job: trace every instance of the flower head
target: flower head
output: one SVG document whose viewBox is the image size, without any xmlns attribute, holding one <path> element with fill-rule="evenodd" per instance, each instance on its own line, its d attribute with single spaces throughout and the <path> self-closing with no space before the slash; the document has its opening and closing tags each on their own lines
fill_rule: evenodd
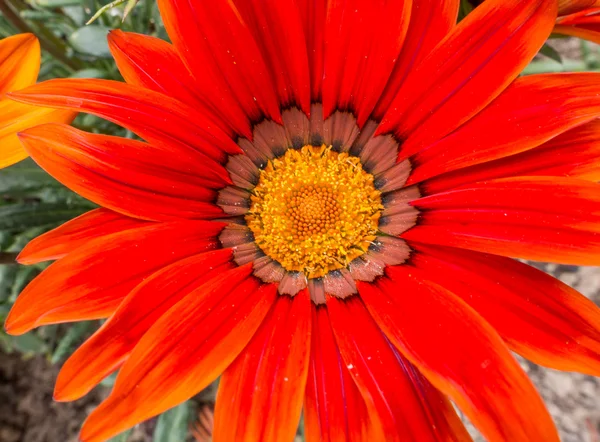
<svg viewBox="0 0 600 442">
<path fill-rule="evenodd" d="M 40 66 L 40 44 L 33 34 L 20 34 L 0 40 L 0 168 L 11 165 L 27 157 L 27 155 L 17 137 L 17 132 L 38 124 L 53 122 L 62 122 L 69 123 L 73 118 L 74 112 L 64 110 L 46 109 L 35 106 L 20 104 L 5 97 L 6 93 L 32 85 L 36 82 Z"/>
<path fill-rule="evenodd" d="M 44 324 L 108 317 L 106 323 L 67 360 L 59 376 L 55 393 L 57 400 L 76 400 L 116 369 L 119 373 L 111 396 L 90 415 L 81 432 L 83 441 L 100 441 L 184 401 L 222 375 L 216 404 L 214 438 L 221 441 L 292 440 L 303 408 L 307 440 L 470 440 L 450 401 L 454 401 L 490 441 L 558 441 L 556 430 L 540 398 L 510 350 L 548 367 L 600 375 L 600 312 L 591 302 L 564 284 L 512 258 L 595 265 L 600 261 L 600 157 L 600 75 L 570 74 L 517 77 L 550 35 L 557 16 L 556 0 L 488 0 L 457 25 L 458 0 L 214 1 L 158 0 L 173 45 L 150 37 L 115 31 L 109 36 L 110 48 L 127 83 L 99 80 L 52 80 L 12 95 L 18 101 L 96 114 L 131 129 L 146 141 L 85 133 L 65 125 L 45 125 L 22 132 L 21 139 L 34 160 L 68 187 L 102 206 L 32 241 L 19 256 L 22 264 L 57 259 L 22 292 L 6 322 L 8 332 L 18 334 Z"/>
</svg>

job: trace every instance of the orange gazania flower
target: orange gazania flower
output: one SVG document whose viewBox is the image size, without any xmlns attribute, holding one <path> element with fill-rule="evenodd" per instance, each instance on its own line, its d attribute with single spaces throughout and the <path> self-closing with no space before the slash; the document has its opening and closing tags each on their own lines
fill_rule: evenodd
<svg viewBox="0 0 600 442">
<path fill-rule="evenodd" d="M 46 125 L 23 132 L 21 138 L 32 157 L 53 176 L 78 193 L 103 206 L 33 240 L 19 256 L 22 264 L 58 259 L 24 290 L 7 319 L 6 330 L 17 335 L 44 324 L 108 317 L 107 322 L 67 360 L 56 383 L 56 400 L 74 400 L 84 395 L 112 371 L 120 370 L 112 393 L 89 417 L 80 433 L 83 441 L 102 441 L 185 400 L 222 375 L 215 409 L 215 441 L 292 441 L 303 408 L 307 441 L 467 441 L 468 435 L 448 399 L 454 401 L 490 441 L 558 441 L 557 433 L 538 393 L 511 354 L 511 350 L 541 365 L 600 375 L 600 312 L 590 301 L 566 285 L 513 258 L 587 265 L 600 264 L 600 185 L 600 86 L 599 74 L 519 75 L 551 33 L 557 14 L 556 0 L 489 0 L 456 26 L 458 0 L 373 1 L 257 0 L 214 1 L 160 0 L 159 5 L 173 45 L 150 37 L 116 31 L 109 36 L 111 49 L 127 84 L 102 80 L 52 80 L 12 95 L 22 102 L 93 113 L 131 129 L 146 142 L 81 132 L 65 125 Z"/>
<path fill-rule="evenodd" d="M 17 137 L 17 132 L 37 124 L 52 122 L 64 122 L 69 123 L 73 118 L 73 112 L 63 110 L 47 109 L 18 103 L 5 97 L 6 93 L 32 85 L 36 82 L 40 66 L 40 46 L 36 37 L 32 34 L 20 34 L 0 40 L 0 168 L 11 165 L 27 157 L 26 153 Z"/>
</svg>

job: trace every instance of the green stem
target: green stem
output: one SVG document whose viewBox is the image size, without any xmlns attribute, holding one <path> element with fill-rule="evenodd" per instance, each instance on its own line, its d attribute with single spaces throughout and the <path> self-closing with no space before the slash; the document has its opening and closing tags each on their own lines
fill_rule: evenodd
<svg viewBox="0 0 600 442">
<path fill-rule="evenodd" d="M 78 70 L 83 68 L 83 64 L 80 60 L 69 58 L 66 54 L 66 45 L 49 30 L 41 24 L 37 23 L 36 27 L 38 32 L 37 32 L 21 17 L 17 11 L 24 9 L 25 5 L 20 5 L 14 0 L 0 0 L 0 10 L 7 20 L 11 22 L 20 32 L 27 32 L 37 34 L 40 40 L 41 47 L 72 70 Z"/>
</svg>

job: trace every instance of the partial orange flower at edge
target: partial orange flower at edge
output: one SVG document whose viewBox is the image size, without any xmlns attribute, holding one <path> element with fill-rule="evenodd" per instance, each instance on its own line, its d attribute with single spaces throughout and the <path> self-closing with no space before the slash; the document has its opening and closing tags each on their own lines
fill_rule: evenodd
<svg viewBox="0 0 600 442">
<path fill-rule="evenodd" d="M 27 33 L 13 36 L 0 40 L 0 168 L 7 167 L 24 159 L 28 156 L 17 137 L 18 132 L 39 124 L 54 122 L 70 123 L 76 114 L 71 111 L 52 109 L 18 103 L 6 97 L 6 93 L 15 91 L 35 84 L 40 68 L 41 55 L 39 42 L 35 36 Z"/>
</svg>

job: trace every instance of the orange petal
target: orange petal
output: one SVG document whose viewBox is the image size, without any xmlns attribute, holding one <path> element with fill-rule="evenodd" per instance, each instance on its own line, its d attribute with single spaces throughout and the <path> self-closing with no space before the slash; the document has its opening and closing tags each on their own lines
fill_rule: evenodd
<svg viewBox="0 0 600 442">
<path fill-rule="evenodd" d="M 451 246 L 500 255 L 540 261 L 548 261 L 579 265 L 600 265 L 600 184 L 569 178 L 547 177 L 517 177 L 500 179 L 476 183 L 446 192 L 432 195 L 413 201 L 412 205 L 422 211 L 418 225 L 402 234 L 402 238 L 419 242 Z"/>
<path fill-rule="evenodd" d="M 182 102 L 201 110 L 201 114 L 212 115 L 216 123 L 232 137 L 236 129 L 248 137 L 251 133 L 250 127 L 232 128 L 230 122 L 222 117 L 217 103 L 205 101 L 198 93 L 198 85 L 172 45 L 165 41 L 155 37 L 118 30 L 112 30 L 107 37 L 110 50 L 123 77 L 127 83 L 147 88 L 177 99 Z"/>
<path fill-rule="evenodd" d="M 5 325 L 7 332 L 13 334 L 22 334 L 40 325 L 78 320 L 103 318 L 111 315 L 129 292 L 146 278 L 167 265 L 188 256 L 216 248 L 218 243 L 216 236 L 225 224 L 205 221 L 183 221 L 170 223 L 158 223 L 104 236 L 90 241 L 50 266 L 28 285 L 17 299 L 10 312 Z"/>
<path fill-rule="evenodd" d="M 0 98 L 7 92 L 20 89 L 35 83 L 39 72 L 41 59 L 40 45 L 38 39 L 32 34 L 26 33 L 12 36 L 0 40 Z"/>
<path fill-rule="evenodd" d="M 148 89 L 115 81 L 95 79 L 55 79 L 40 83 L 10 94 L 11 98 L 21 102 L 42 106 L 73 110 L 94 114 L 129 129 L 148 141 L 160 145 L 164 145 L 165 149 L 172 148 L 175 152 L 192 151 L 205 158 L 208 163 L 224 160 L 226 153 L 233 154 L 242 152 L 229 136 L 213 123 L 210 115 L 203 114 L 198 110 L 175 99 Z"/>
<path fill-rule="evenodd" d="M 273 307 L 248 345 L 223 374 L 220 380 L 216 402 L 215 415 L 214 440 L 249 442 L 261 441 L 266 442 L 294 441 L 302 408 L 303 396 L 306 384 L 310 351 L 311 321 L 311 302 L 306 290 L 292 297 L 279 295 Z"/>
<path fill-rule="evenodd" d="M 223 211 L 212 202 L 216 199 L 216 191 L 207 187 L 223 185 L 212 164 L 204 164 L 198 159 L 180 152 L 175 154 L 159 145 L 149 145 L 140 141 L 117 137 L 87 133 L 68 126 L 52 124 L 35 127 L 18 134 L 26 149 L 37 163 L 60 182 L 84 197 L 98 204 L 128 216 L 157 221 L 165 221 L 182 218 L 203 219 L 215 218 L 223 215 Z"/>
<path fill-rule="evenodd" d="M 28 155 L 18 138 L 17 133 L 21 131 L 37 125 L 51 122 L 70 123 L 74 118 L 76 113 L 70 111 L 45 108 L 21 104 L 6 98 L 0 100 L 0 168 L 6 167 L 25 159 Z"/>
<path fill-rule="evenodd" d="M 153 274 L 132 290 L 119 306 L 115 312 L 101 328 L 70 356 L 63 366 L 57 378 L 54 395 L 54 399 L 60 401 L 71 401 L 81 398 L 125 361 L 134 347 L 155 322 L 173 306 L 187 295 L 215 277 L 233 267 L 230 261 L 232 254 L 231 249 L 221 249 L 186 258 L 167 266 Z"/>
<path fill-rule="evenodd" d="M 342 300 L 336 297 L 327 297 L 327 308 L 333 331 L 343 360 L 369 408 L 372 418 L 380 423 L 386 441 L 436 442 L 441 440 L 450 441 L 471 441 L 469 436 L 449 401 L 433 387 L 429 383 L 412 365 L 391 346 L 359 298 L 355 297 Z"/>
<path fill-rule="evenodd" d="M 272 76 L 248 25 L 232 1 L 222 2 L 191 2 L 187 0 L 159 0 L 158 4 L 167 32 L 177 50 L 200 85 L 198 90 L 206 95 L 208 101 L 222 104 L 223 111 L 236 121 L 244 119 L 239 114 L 240 107 L 251 121 L 257 121 L 264 117 L 280 122 L 281 114 Z"/>
<path fill-rule="evenodd" d="M 406 0 L 388 1 L 358 0 L 330 1 L 327 6 L 327 14 L 324 32 L 324 74 L 322 79 L 323 99 L 323 117 L 326 118 L 336 109 L 356 111 L 358 125 L 362 127 L 369 117 L 386 85 L 400 51 L 407 32 L 410 19 L 412 1 Z"/>
<path fill-rule="evenodd" d="M 495 330 L 462 301 L 438 285 L 429 282 L 416 269 L 405 266 L 387 268 L 388 277 L 380 279 L 377 285 L 362 282 L 358 284 L 359 292 L 370 312 L 389 339 L 428 379 L 434 386 L 451 398 L 488 440 L 519 442 L 542 441 L 548 442 L 559 441 L 553 422 L 536 390 Z"/>
<path fill-rule="evenodd" d="M 257 44 L 274 81 L 271 87 L 276 89 L 280 106 L 284 108 L 296 106 L 306 114 L 310 113 L 310 88 L 307 47 L 303 30 L 300 11 L 295 1 L 265 0 L 233 0 L 243 20 L 249 28 Z"/>
<path fill-rule="evenodd" d="M 367 442 L 377 440 L 376 436 L 382 436 L 379 424 L 373 425 L 369 416 L 367 406 L 340 355 L 331 327 L 326 307 L 318 307 L 312 304 L 312 326 L 310 362 L 304 409 L 305 435 L 307 442 Z"/>
<path fill-rule="evenodd" d="M 409 74 L 456 25 L 457 18 L 460 4 L 460 0 L 420 0 L 413 2 L 410 18 L 409 28 L 401 52 L 386 86 L 373 113 L 374 119 L 381 120 L 390 106 L 402 84 Z"/>
<path fill-rule="evenodd" d="M 578 178 L 593 181 L 600 181 L 600 125 L 600 118 L 565 132 L 534 149 L 500 159 L 461 169 L 435 177 L 419 184 L 420 191 L 426 195 L 436 193 L 474 182 L 506 177 L 523 176 L 550 176 Z"/>
<path fill-rule="evenodd" d="M 570 129 L 592 120 L 600 116 L 600 74 L 585 73 L 583 74 L 552 74 L 527 76 L 517 79 L 495 100 L 478 114 L 451 134 L 412 156 L 411 161 L 413 168 L 408 184 L 416 183 L 442 173 L 486 162 L 531 149 Z M 404 150 L 403 155 L 410 153 Z"/>
<path fill-rule="evenodd" d="M 556 18 L 556 0 L 487 0 L 459 23 L 428 57 L 409 74 L 378 129 L 379 133 L 392 132 L 404 141 L 403 149 L 413 150 L 437 140 L 451 132 L 479 112 L 510 84 L 537 53 L 550 34 Z"/>
<path fill-rule="evenodd" d="M 588 40 L 597 44 L 600 44 L 600 25 L 593 26 L 575 25 L 563 25 L 557 24 L 554 28 L 553 32 L 557 34 L 561 34 L 567 36 L 580 38 L 586 40 Z"/>
<path fill-rule="evenodd" d="M 508 258 L 436 246 L 427 246 L 414 244 L 410 247 L 419 251 L 411 256 L 411 264 L 425 273 L 428 279 L 450 291 L 467 303 L 495 328 L 513 350 L 536 363 L 556 369 L 581 372 L 596 376 L 600 375 L 600 309 L 592 302 L 562 282 L 530 266 Z"/>
<path fill-rule="evenodd" d="M 324 62 L 324 34 L 326 15 L 327 0 L 295 0 L 300 12 L 306 43 L 310 78 L 311 98 L 313 102 L 321 102 L 321 96 Z"/>
<path fill-rule="evenodd" d="M 248 343 L 270 309 L 277 295 L 275 285 L 265 285 L 259 288 L 259 281 L 249 276 L 252 269 L 250 264 L 227 272 L 188 295 L 163 315 L 138 343 L 117 377 L 112 393 L 89 417 L 84 424 L 80 437 L 83 442 L 101 442 L 142 421 L 158 414 L 188 399 L 211 383 L 238 355 Z"/>
<path fill-rule="evenodd" d="M 562 16 L 574 13 L 579 12 L 588 8 L 595 7 L 600 7 L 600 0 L 558 0 L 558 15 Z"/>
<path fill-rule="evenodd" d="M 58 227 L 35 238 L 26 245 L 17 258 L 19 263 L 28 265 L 50 260 L 55 260 L 63 257 L 67 254 L 97 238 L 146 225 L 143 221 L 121 215 L 108 209 L 101 208 L 90 211 L 71 220 Z"/>
</svg>

